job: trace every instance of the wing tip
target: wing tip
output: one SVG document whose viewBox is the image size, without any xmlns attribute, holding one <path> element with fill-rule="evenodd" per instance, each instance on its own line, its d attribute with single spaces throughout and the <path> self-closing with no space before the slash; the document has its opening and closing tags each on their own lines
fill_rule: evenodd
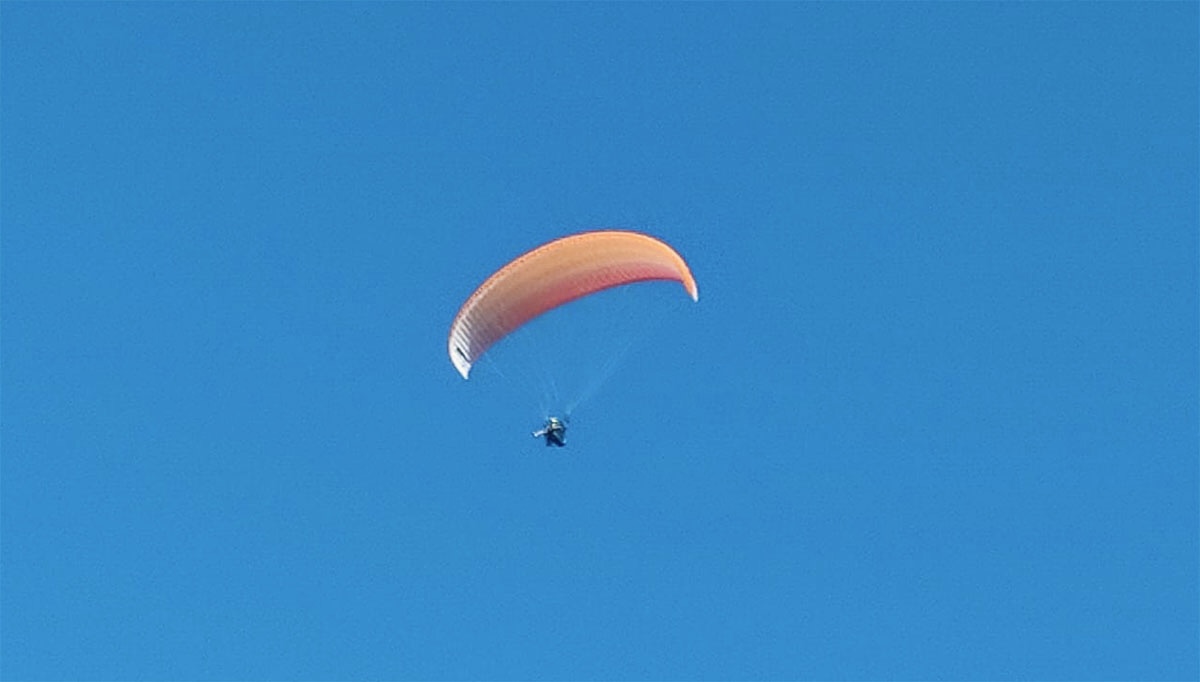
<svg viewBox="0 0 1200 682">
<path fill-rule="evenodd" d="M 464 380 L 468 380 L 472 364 L 468 359 L 466 355 L 459 347 L 451 346 L 450 358 L 455 368 Z"/>
<path fill-rule="evenodd" d="M 464 381 L 469 379 L 469 374 L 471 369 L 471 365 L 467 363 L 457 361 L 457 358 L 454 364 L 456 369 L 462 377 Z"/>
</svg>

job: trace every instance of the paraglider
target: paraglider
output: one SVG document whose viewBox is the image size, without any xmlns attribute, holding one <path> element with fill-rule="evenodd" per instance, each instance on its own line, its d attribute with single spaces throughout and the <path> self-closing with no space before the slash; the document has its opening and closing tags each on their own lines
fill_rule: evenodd
<svg viewBox="0 0 1200 682">
<path fill-rule="evenodd" d="M 565 439 L 566 427 L 563 421 L 555 417 L 550 417 L 542 429 L 532 433 L 534 438 L 545 438 L 545 443 L 547 447 L 552 445 L 560 447 L 565 447 Z"/>
<path fill-rule="evenodd" d="M 452 323 L 448 340 L 450 360 L 463 378 L 467 379 L 473 364 L 495 343 L 530 320 L 568 302 L 614 287 L 649 280 L 672 280 L 681 283 L 693 300 L 698 300 L 697 285 L 684 259 L 664 242 L 644 234 L 626 231 L 606 230 L 573 235 L 553 241 L 518 257 L 491 276 L 467 299 Z"/>
<path fill-rule="evenodd" d="M 638 282 L 657 280 L 679 282 L 693 301 L 699 300 L 697 284 L 686 262 L 675 250 L 664 242 L 648 235 L 625 230 L 602 230 L 576 234 L 551 241 L 516 258 L 491 275 L 468 297 L 453 320 L 448 334 L 448 353 L 452 364 L 464 380 L 469 378 L 473 365 L 495 344 L 530 321 L 560 306 L 605 290 Z M 551 417 L 534 437 L 545 437 L 547 445 L 565 446 L 566 427 L 562 420 Z"/>
</svg>

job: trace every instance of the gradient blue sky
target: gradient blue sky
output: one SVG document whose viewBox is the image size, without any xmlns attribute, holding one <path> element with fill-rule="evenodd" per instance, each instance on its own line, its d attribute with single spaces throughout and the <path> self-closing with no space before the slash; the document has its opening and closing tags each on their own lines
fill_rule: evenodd
<svg viewBox="0 0 1200 682">
<path fill-rule="evenodd" d="M 1198 5 L 1194 3 L 521 4 L 285 3 L 4 3 L 0 9 L 0 208 L 2 212 L 2 572 L 0 576 L 0 676 L 18 679 L 1184 679 L 1198 676 L 1198 585 Z M 699 305 L 672 305 L 678 292 L 650 284 L 636 306 L 670 308 L 574 420 L 569 448 L 550 452 L 528 437 L 538 408 L 494 373 L 463 383 L 446 358 L 445 332 L 460 303 L 487 274 L 522 251 L 561 234 L 612 225 L 661 235 L 689 259 L 703 293 Z M 604 308 L 568 312 L 582 323 L 606 325 Z"/>
</svg>

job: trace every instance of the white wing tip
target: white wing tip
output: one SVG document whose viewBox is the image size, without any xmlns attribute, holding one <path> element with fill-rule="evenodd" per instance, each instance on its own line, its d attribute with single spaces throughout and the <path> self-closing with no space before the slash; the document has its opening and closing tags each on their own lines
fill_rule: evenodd
<svg viewBox="0 0 1200 682">
<path fill-rule="evenodd" d="M 465 381 L 469 378 L 469 374 L 472 364 L 458 347 L 452 347 L 450 354 L 450 358 L 455 368 Z"/>
<path fill-rule="evenodd" d="M 468 380 L 471 367 L 468 363 L 456 361 L 455 363 L 455 367 L 464 380 Z"/>
</svg>

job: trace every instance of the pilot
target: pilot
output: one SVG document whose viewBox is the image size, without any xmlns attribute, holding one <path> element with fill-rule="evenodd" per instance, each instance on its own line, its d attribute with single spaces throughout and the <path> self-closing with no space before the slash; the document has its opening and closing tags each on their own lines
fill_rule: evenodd
<svg viewBox="0 0 1200 682">
<path fill-rule="evenodd" d="M 550 417 L 547 421 L 543 429 L 533 432 L 533 437 L 538 438 L 544 438 L 547 447 L 552 445 L 560 447 L 565 446 L 565 440 L 566 426 L 563 421 L 555 417 Z"/>
</svg>

